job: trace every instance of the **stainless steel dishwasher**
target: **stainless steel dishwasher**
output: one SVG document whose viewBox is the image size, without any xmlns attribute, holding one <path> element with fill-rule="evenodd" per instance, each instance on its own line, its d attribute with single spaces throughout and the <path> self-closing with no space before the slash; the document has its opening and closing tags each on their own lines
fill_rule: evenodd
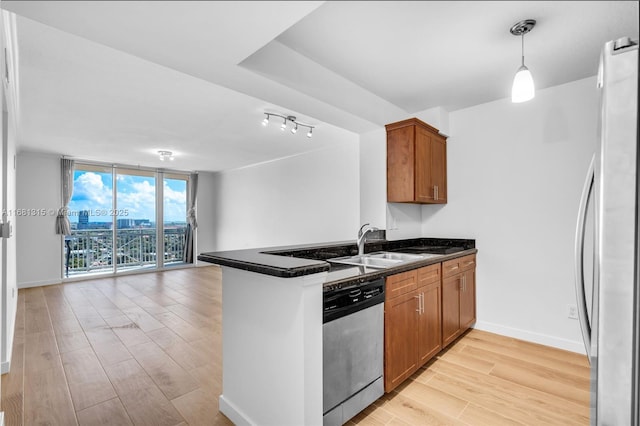
<svg viewBox="0 0 640 426">
<path fill-rule="evenodd" d="M 330 285 L 324 288 L 323 305 L 323 421 L 324 426 L 342 425 L 384 394 L 383 374 L 384 330 L 384 278 L 348 286 Z"/>
</svg>

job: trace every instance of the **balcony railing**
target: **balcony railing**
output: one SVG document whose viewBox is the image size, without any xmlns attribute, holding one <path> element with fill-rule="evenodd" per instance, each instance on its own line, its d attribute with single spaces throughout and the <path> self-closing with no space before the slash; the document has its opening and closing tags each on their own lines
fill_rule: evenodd
<svg viewBox="0 0 640 426">
<path fill-rule="evenodd" d="M 157 241 L 155 228 L 117 229 L 115 249 L 113 243 L 113 231 L 109 229 L 82 229 L 72 230 L 72 234 L 65 239 L 65 272 L 66 276 L 99 272 L 113 271 L 115 265 L 118 270 L 149 267 L 157 265 Z M 186 226 L 164 228 L 164 264 L 179 263 L 183 262 Z"/>
</svg>

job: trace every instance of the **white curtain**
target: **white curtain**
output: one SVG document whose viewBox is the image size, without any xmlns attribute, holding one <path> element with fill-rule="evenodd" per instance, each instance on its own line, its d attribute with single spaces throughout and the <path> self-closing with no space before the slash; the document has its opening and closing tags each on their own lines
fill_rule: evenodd
<svg viewBox="0 0 640 426">
<path fill-rule="evenodd" d="M 187 213 L 187 227 L 185 235 L 185 246 L 183 258 L 183 261 L 187 263 L 193 263 L 193 232 L 197 227 L 196 212 L 195 207 L 197 195 L 198 177 L 196 173 L 190 174 L 189 185 L 188 210 Z"/>
<path fill-rule="evenodd" d="M 61 158 L 61 172 L 62 194 L 62 206 L 58 211 L 56 219 L 56 234 L 63 235 L 71 235 L 71 228 L 67 212 L 69 203 L 71 199 L 73 192 L 74 166 L 74 161 L 69 159 Z"/>
</svg>

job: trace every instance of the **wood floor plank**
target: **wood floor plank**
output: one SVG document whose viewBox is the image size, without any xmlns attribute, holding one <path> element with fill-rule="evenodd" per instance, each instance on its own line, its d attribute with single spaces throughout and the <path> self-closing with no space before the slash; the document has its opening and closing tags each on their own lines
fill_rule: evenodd
<svg viewBox="0 0 640 426">
<path fill-rule="evenodd" d="M 62 366 L 36 371 L 25 370 L 24 401 L 24 425 L 61 425 L 70 426 L 78 424 L 76 418 L 69 390 Z"/>
<path fill-rule="evenodd" d="M 405 396 L 419 402 L 424 401 L 429 401 L 430 406 L 437 406 L 439 412 L 453 418 L 458 418 L 469 402 L 448 393 L 443 392 L 435 387 L 427 385 L 413 380 L 408 380 L 399 392 Z"/>
<path fill-rule="evenodd" d="M 174 426 L 185 420 L 182 417 L 169 400 L 165 397 L 161 391 L 154 387 L 123 394 L 120 398 L 130 418 L 136 426 Z"/>
<path fill-rule="evenodd" d="M 481 406 L 470 403 L 465 409 L 459 419 L 470 425 L 481 426 L 505 426 L 522 425 L 525 424 L 501 415 L 497 412 L 491 411 Z"/>
<path fill-rule="evenodd" d="M 87 346 L 87 348 L 65 353 L 61 355 L 62 361 L 75 410 L 81 410 L 112 399 L 117 396 L 113 387 L 102 367 L 92 348 Z"/>
<path fill-rule="evenodd" d="M 171 312 L 166 312 L 154 316 L 156 319 L 187 341 L 199 340 L 205 336 L 198 329 L 181 318 L 177 315 Z"/>
<path fill-rule="evenodd" d="M 429 385 L 458 396 L 468 401 L 504 415 L 517 421 L 528 422 L 535 420 L 544 423 L 557 423 L 561 421 L 566 424 L 573 423 L 583 423 L 585 419 L 584 415 L 588 415 L 588 405 L 584 407 L 558 398 L 553 395 L 538 391 L 516 381 L 509 381 L 489 375 L 480 374 L 455 364 L 449 364 L 443 360 L 435 364 L 431 367 L 437 374 L 430 380 Z"/>
<path fill-rule="evenodd" d="M 195 349 L 167 327 L 161 329 L 155 330 L 147 334 L 155 343 L 159 346 L 177 363 L 186 370 L 191 370 L 204 365 L 211 361 L 207 353 L 204 353 Z"/>
<path fill-rule="evenodd" d="M 165 395 L 169 399 L 173 399 L 192 391 L 198 388 L 198 384 L 189 374 L 186 370 L 181 367 L 156 344 L 153 342 L 149 342 L 134 346 L 130 348 L 131 353 Z"/>
<path fill-rule="evenodd" d="M 570 374 L 581 378 L 588 377 L 590 369 L 586 356 L 580 356 L 578 359 L 573 353 L 566 354 L 567 351 L 563 351 L 555 349 L 544 353 L 544 347 L 533 343 L 519 344 L 514 343 L 507 345 L 495 342 L 502 342 L 502 339 L 481 340 L 474 337 L 465 341 L 465 347 L 460 353 L 472 352 L 477 350 L 484 351 L 483 358 L 503 362 L 510 359 L 516 362 L 524 362 L 541 367 L 547 370 L 552 370 L 564 374 Z M 477 336 L 477 333 L 469 336 Z"/>
<path fill-rule="evenodd" d="M 138 325 L 140 329 L 147 333 L 154 330 L 165 327 L 165 326 L 152 315 L 147 312 L 142 308 L 136 305 L 135 307 L 123 309 L 123 311 L 128 318 L 133 322 Z"/>
<path fill-rule="evenodd" d="M 81 331 L 65 333 L 56 334 L 55 337 L 58 345 L 58 349 L 61 354 L 85 348 L 90 347 L 89 341 L 86 337 L 85 333 Z"/>
<path fill-rule="evenodd" d="M 110 317 L 105 320 L 110 328 L 117 336 L 127 348 L 142 343 L 150 342 L 151 340 L 140 328 L 137 323 L 133 322 L 126 315 L 120 315 L 118 316 Z"/>
<path fill-rule="evenodd" d="M 151 378 L 135 359 L 131 359 L 115 364 L 105 366 L 105 370 L 118 394 L 121 395 L 156 386 Z"/>
<path fill-rule="evenodd" d="M 1 409 L 5 412 L 5 425 L 22 425 L 23 419 L 24 395 L 23 391 L 24 387 L 24 343 L 14 343 L 11 365 L 11 374 L 6 374 L 2 376 L 0 394 L 2 397 Z"/>
<path fill-rule="evenodd" d="M 80 426 L 110 426 L 114 425 L 123 426 L 133 425 L 119 398 L 115 398 L 77 412 L 78 422 Z"/>
<path fill-rule="evenodd" d="M 31 333 L 25 334 L 25 372 L 31 372 L 40 371 L 53 369 L 61 366 L 55 335 L 51 332 L 41 332 L 37 333 Z"/>
<path fill-rule="evenodd" d="M 27 334 L 31 333 L 52 332 L 52 326 L 44 294 L 41 288 L 33 288 L 25 289 L 25 316 L 29 319 L 25 324 L 25 333 Z"/>
<path fill-rule="evenodd" d="M 448 416 L 440 412 L 434 407 L 415 400 L 406 396 L 399 392 L 394 392 L 392 397 L 383 405 L 385 409 L 395 416 L 408 423 L 414 425 L 441 425 L 445 424 L 452 425 L 464 425 L 464 423 L 454 418 Z"/>
</svg>

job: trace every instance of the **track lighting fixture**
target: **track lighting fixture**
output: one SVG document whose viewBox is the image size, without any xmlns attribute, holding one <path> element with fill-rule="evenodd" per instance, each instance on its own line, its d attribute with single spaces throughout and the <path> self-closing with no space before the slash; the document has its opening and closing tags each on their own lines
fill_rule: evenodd
<svg viewBox="0 0 640 426">
<path fill-rule="evenodd" d="M 517 36 L 521 36 L 522 44 L 522 62 L 520 68 L 518 69 L 513 81 L 512 92 L 512 102 L 518 103 L 527 101 L 535 97 L 535 88 L 533 79 L 531 73 L 524 63 L 524 35 L 531 31 L 537 22 L 531 19 L 527 19 L 514 24 L 510 29 L 511 34 Z"/>
<path fill-rule="evenodd" d="M 311 138 L 313 135 L 312 131 L 315 126 L 314 126 L 297 121 L 295 116 L 288 115 L 286 116 L 274 113 L 270 113 L 264 112 L 265 117 L 262 121 L 262 126 L 267 126 L 269 122 L 270 117 L 273 116 L 278 117 L 284 119 L 280 127 L 282 131 L 286 130 L 289 122 L 291 122 L 293 126 L 290 130 L 292 134 L 297 133 L 299 127 L 304 127 L 308 128 L 307 137 Z"/>
<path fill-rule="evenodd" d="M 173 155 L 171 151 L 161 150 L 159 152 L 158 150 L 159 159 L 162 161 L 167 161 L 165 160 L 173 161 L 174 159 Z"/>
</svg>

